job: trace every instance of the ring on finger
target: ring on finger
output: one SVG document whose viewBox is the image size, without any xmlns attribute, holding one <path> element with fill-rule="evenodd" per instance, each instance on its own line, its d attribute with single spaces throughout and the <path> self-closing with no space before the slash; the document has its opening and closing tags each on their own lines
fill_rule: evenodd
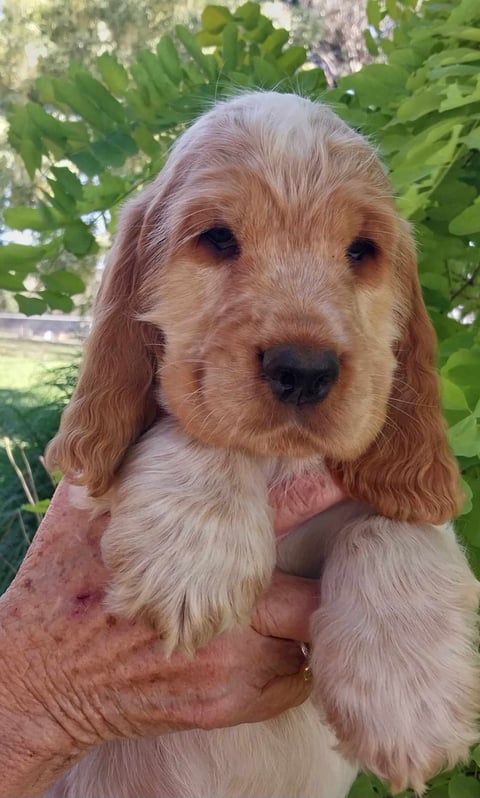
<svg viewBox="0 0 480 798">
<path fill-rule="evenodd" d="M 302 653 L 304 657 L 304 664 L 302 669 L 303 675 L 304 680 L 309 682 L 313 677 L 312 671 L 310 663 L 310 648 L 308 644 L 304 642 L 300 642 L 300 648 Z"/>
</svg>

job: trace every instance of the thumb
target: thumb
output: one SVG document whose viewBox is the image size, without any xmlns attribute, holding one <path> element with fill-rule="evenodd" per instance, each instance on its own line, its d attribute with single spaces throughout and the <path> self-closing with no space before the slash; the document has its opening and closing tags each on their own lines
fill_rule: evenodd
<svg viewBox="0 0 480 798">
<path fill-rule="evenodd" d="M 311 679 L 306 679 L 304 675 L 303 667 L 296 675 L 277 677 L 271 680 L 264 688 L 257 704 L 258 716 L 258 720 L 265 720 L 276 716 L 293 707 L 298 706 L 305 702 L 311 694 L 312 688 L 312 683 Z"/>
<path fill-rule="evenodd" d="M 275 512 L 275 534 L 280 537 L 285 534 L 291 529 L 346 498 L 345 494 L 340 486 L 335 481 L 328 471 L 297 478 L 273 488 L 270 494 L 270 502 Z"/>
<path fill-rule="evenodd" d="M 272 584 L 267 593 L 263 594 L 258 600 L 253 613 L 251 624 L 256 631 L 265 636 L 277 637 L 294 640 L 309 642 L 310 638 L 310 619 L 313 612 L 318 606 L 320 602 L 320 581 L 298 577 L 277 571 L 274 576 Z"/>
</svg>

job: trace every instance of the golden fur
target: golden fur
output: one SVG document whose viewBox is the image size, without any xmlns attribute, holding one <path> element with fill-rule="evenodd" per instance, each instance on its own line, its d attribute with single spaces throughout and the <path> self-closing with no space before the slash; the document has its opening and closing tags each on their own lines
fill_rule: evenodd
<svg viewBox="0 0 480 798">
<path fill-rule="evenodd" d="M 475 735 L 476 692 L 475 629 L 476 584 L 450 532 L 424 525 L 444 523 L 459 511 L 462 500 L 458 469 L 447 444 L 435 367 L 435 337 L 422 300 L 411 232 L 396 212 L 389 181 L 370 144 L 325 107 L 290 95 L 257 92 L 217 105 L 181 136 L 159 178 L 126 207 L 101 288 L 77 390 L 48 453 L 48 459 L 112 510 L 112 522 L 105 536 L 104 554 L 113 572 L 109 606 L 128 615 L 147 614 L 164 634 L 167 646 L 193 651 L 214 635 L 247 621 L 255 598 L 268 585 L 276 558 L 267 498 L 268 486 L 304 469 L 330 467 L 350 497 L 354 520 L 337 526 L 336 537 L 319 560 L 329 592 L 314 621 L 316 693 L 344 753 L 351 761 L 369 767 L 401 788 L 409 784 L 420 790 L 426 777 L 465 754 Z M 321 774 L 307 754 L 296 770 L 309 769 L 311 780 L 298 776 L 268 792 L 250 752 L 253 735 L 266 756 L 269 724 L 239 731 L 230 755 L 249 759 L 252 781 L 227 787 L 215 766 L 205 784 L 199 771 L 179 787 L 178 751 L 168 760 L 168 741 L 159 740 L 163 764 L 151 796 L 285 796 L 303 798 L 343 798 L 354 772 L 335 752 L 317 713 L 306 708 L 309 721 L 287 721 L 282 759 L 295 747 L 291 737 L 318 739 Z M 298 408 L 278 402 L 260 373 L 259 353 L 285 343 L 335 351 L 340 363 L 339 378 L 322 404 Z M 135 796 L 127 786 L 110 784 L 98 755 L 77 768 L 54 794 L 93 798 Z M 179 745 L 188 758 L 204 746 L 229 748 L 230 731 L 181 735 Z M 217 227 L 233 230 L 240 249 L 233 256 L 216 251 L 202 233 Z M 346 256 L 353 240 L 373 240 L 375 248 L 358 264 Z M 143 761 L 133 751 L 140 743 L 122 749 L 141 784 Z M 427 629 L 436 632 L 438 662 L 428 656 Z M 302 559 L 300 542 L 284 563 L 293 570 Z M 428 661 L 430 687 L 422 676 Z M 451 586 L 442 597 L 443 577 Z M 328 783 L 327 770 L 340 775 Z M 344 597 L 337 593 L 345 578 Z"/>
</svg>

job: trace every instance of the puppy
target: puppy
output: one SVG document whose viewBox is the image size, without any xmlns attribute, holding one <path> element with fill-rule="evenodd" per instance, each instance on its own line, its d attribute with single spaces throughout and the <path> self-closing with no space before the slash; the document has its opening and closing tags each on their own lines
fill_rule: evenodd
<svg viewBox="0 0 480 798">
<path fill-rule="evenodd" d="M 420 793 L 428 776 L 464 757 L 476 735 L 477 694 L 476 621 L 478 587 L 447 523 L 462 505 L 458 470 L 447 443 L 435 369 L 435 337 L 422 300 L 411 232 L 395 211 L 390 183 L 370 144 L 324 106 L 286 93 L 251 93 L 215 106 L 179 138 L 161 175 L 125 208 L 100 291 L 78 387 L 47 458 L 112 513 L 102 550 L 112 575 L 108 599 L 110 609 L 130 618 L 145 614 L 163 634 L 167 650 L 194 651 L 215 636 L 248 622 L 255 599 L 268 586 L 277 557 L 267 496 L 269 487 L 302 472 L 334 471 L 350 500 L 317 517 L 284 543 L 278 561 L 287 570 L 321 577 L 322 602 L 313 618 L 314 699 L 271 722 L 223 730 L 188 732 L 155 739 L 109 743 L 93 752 L 60 781 L 49 795 L 78 798 L 344 798 L 359 766 L 371 770 L 400 790 L 410 785 Z"/>
</svg>

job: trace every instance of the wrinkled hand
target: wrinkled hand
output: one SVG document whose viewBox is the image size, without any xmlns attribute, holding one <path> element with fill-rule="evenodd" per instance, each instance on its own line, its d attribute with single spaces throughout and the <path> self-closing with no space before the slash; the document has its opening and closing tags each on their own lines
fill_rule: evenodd
<svg viewBox="0 0 480 798">
<path fill-rule="evenodd" d="M 73 508 L 69 500 L 66 482 L 58 488 L 50 509 L 10 590 L 0 599 L 0 742 L 1 798 L 38 795 L 83 754 L 102 741 L 122 737 L 143 736 L 190 728 L 214 728 L 267 719 L 306 700 L 310 687 L 302 675 L 303 656 L 296 640 L 307 640 L 310 615 L 318 601 L 317 583 L 278 573 L 268 593 L 258 602 L 250 628 L 216 639 L 190 659 L 178 654 L 166 659 L 160 638 L 143 621 L 131 622 L 111 616 L 104 610 L 102 600 L 108 575 L 101 561 L 99 544 L 107 520 L 89 521 L 85 512 Z M 299 486 L 299 520 L 323 509 L 335 493 L 321 484 L 317 491 L 310 485 L 307 498 Z M 295 523 L 295 505 L 277 499 L 279 530 Z"/>
</svg>

